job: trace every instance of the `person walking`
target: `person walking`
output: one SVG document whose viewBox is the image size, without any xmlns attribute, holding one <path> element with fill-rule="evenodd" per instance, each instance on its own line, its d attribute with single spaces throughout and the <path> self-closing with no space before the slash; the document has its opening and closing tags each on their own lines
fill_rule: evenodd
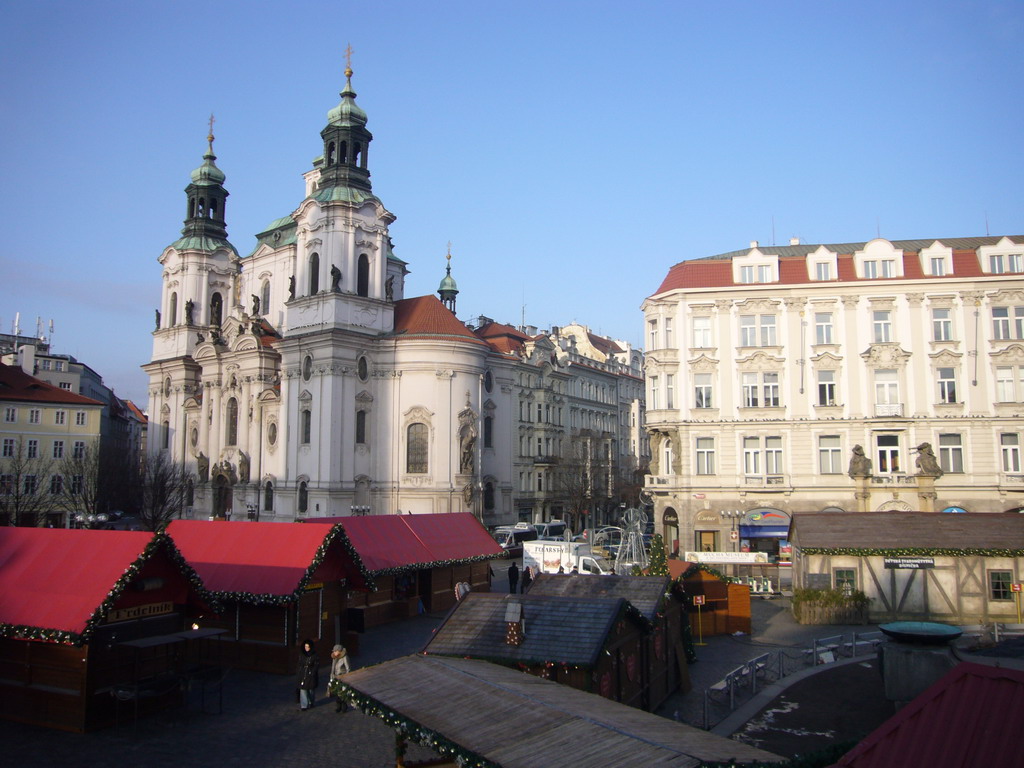
<svg viewBox="0 0 1024 768">
<path fill-rule="evenodd" d="M 524 568 L 522 576 L 522 590 L 523 594 L 526 594 L 533 580 L 532 565 Z"/>
<path fill-rule="evenodd" d="M 328 696 L 336 699 L 336 713 L 348 712 L 348 704 L 341 694 L 340 687 L 340 682 L 343 675 L 351 671 L 351 667 L 346 650 L 343 645 L 337 644 L 332 649 L 331 657 L 332 661 L 328 685 Z"/>
<path fill-rule="evenodd" d="M 509 590 L 510 594 L 516 594 L 519 578 L 519 571 L 514 560 L 508 570 Z"/>
<path fill-rule="evenodd" d="M 319 660 L 312 640 L 305 639 L 300 652 L 297 667 L 297 684 L 299 692 L 299 707 L 302 712 L 314 707 L 315 695 L 318 684 Z"/>
</svg>

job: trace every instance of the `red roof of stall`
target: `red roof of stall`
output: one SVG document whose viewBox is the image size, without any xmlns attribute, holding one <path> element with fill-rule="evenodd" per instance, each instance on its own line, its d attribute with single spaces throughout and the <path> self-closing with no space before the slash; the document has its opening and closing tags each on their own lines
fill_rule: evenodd
<svg viewBox="0 0 1024 768">
<path fill-rule="evenodd" d="M 188 563 L 196 570 L 209 591 L 237 597 L 248 596 L 258 602 L 279 602 L 291 600 L 311 581 L 348 579 L 360 586 L 368 581 L 363 566 L 347 547 L 345 533 L 338 525 L 328 528 L 285 523 L 176 520 L 169 524 L 167 531 Z"/>
<path fill-rule="evenodd" d="M 469 562 L 500 557 L 504 552 L 473 514 L 467 513 L 423 514 L 357 516 L 328 518 L 310 518 L 307 522 L 341 523 L 360 559 L 371 574 L 388 570 L 418 568 Z"/>
<path fill-rule="evenodd" d="M 147 532 L 52 529 L 45 528 L 0 527 L 0 636 L 37 638 L 39 634 L 28 631 L 32 628 L 67 634 L 60 641 L 75 642 L 90 630 L 90 622 L 99 619 L 114 603 L 103 604 L 113 595 L 117 600 L 127 584 L 118 582 L 130 571 L 133 576 L 159 548 L 153 544 L 174 547 L 164 535 Z"/>
<path fill-rule="evenodd" d="M 835 764 L 855 768 L 884 768 L 901 765 L 927 765 L 936 768 L 967 768 L 971 766 L 1007 766 L 1020 764 L 1019 724 L 1024 702 L 1024 671 L 962 662 L 873 732 Z"/>
</svg>

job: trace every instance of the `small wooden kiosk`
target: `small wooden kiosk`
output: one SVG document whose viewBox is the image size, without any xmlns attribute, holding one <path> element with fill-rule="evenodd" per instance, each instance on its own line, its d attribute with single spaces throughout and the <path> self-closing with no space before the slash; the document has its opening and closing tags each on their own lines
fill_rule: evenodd
<svg viewBox="0 0 1024 768">
<path fill-rule="evenodd" d="M 729 582 L 724 575 L 705 565 L 677 560 L 668 560 L 671 577 L 683 585 L 689 620 L 693 637 L 739 633 L 751 634 L 751 617 L 750 590 L 747 585 Z M 704 596 L 704 604 L 697 609 L 692 598 L 698 595 Z"/>
<path fill-rule="evenodd" d="M 0 527 L 0 717 L 79 733 L 111 725 L 120 713 L 119 702 L 128 706 L 121 717 L 134 717 L 180 703 L 184 669 L 193 651 L 184 616 L 206 606 L 202 584 L 166 535 L 141 532 Z"/>
</svg>

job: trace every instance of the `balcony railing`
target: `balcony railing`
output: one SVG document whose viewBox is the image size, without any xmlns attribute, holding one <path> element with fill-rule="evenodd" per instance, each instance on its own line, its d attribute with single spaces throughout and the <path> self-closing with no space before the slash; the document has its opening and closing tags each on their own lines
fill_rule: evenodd
<svg viewBox="0 0 1024 768">
<path fill-rule="evenodd" d="M 875 404 L 875 417 L 903 417 L 903 403 L 894 403 L 892 404 Z"/>
<path fill-rule="evenodd" d="M 785 485 L 785 480 L 783 475 L 769 475 L 765 476 L 744 476 L 744 484 L 752 486 L 762 486 Z"/>
<path fill-rule="evenodd" d="M 558 457 L 554 455 L 539 455 L 534 457 L 533 462 L 536 465 L 552 465 L 558 463 Z"/>
<path fill-rule="evenodd" d="M 912 475 L 896 474 L 882 474 L 880 475 L 872 475 L 871 480 L 872 484 L 885 485 L 917 485 L 916 477 Z"/>
</svg>

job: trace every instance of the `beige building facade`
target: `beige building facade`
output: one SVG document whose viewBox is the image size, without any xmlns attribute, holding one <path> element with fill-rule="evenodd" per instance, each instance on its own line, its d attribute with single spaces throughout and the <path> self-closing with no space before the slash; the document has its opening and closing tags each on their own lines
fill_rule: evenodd
<svg viewBox="0 0 1024 768">
<path fill-rule="evenodd" d="M 794 511 L 940 511 L 1005 512 L 1024 506 L 1024 471 L 1021 459 L 1024 406 L 1024 235 L 815 245 L 761 246 L 673 265 L 659 289 L 643 303 L 647 341 L 647 421 L 653 455 L 645 486 L 665 538 L 680 550 L 751 550 L 786 557 L 785 530 Z"/>
</svg>

